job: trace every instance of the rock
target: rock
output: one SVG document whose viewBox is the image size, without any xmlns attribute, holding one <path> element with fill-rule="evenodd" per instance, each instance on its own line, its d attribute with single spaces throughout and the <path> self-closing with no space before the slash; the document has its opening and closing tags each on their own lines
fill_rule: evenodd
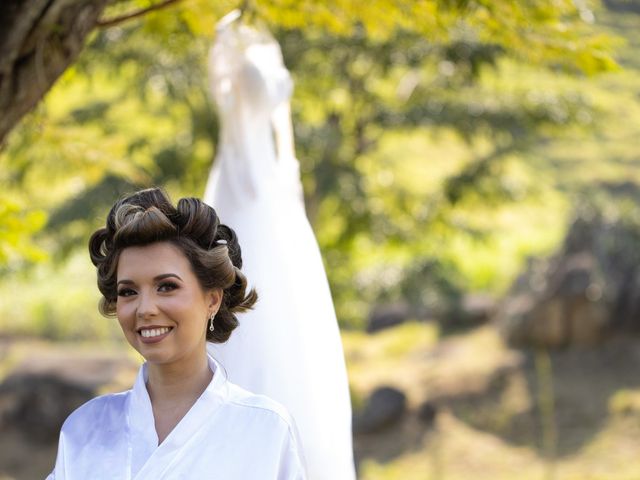
<svg viewBox="0 0 640 480">
<path fill-rule="evenodd" d="M 485 323 L 493 317 L 496 307 L 496 302 L 493 297 L 482 294 L 467 294 L 462 298 L 461 313 L 466 324 L 477 325 Z"/>
<path fill-rule="evenodd" d="M 401 324 L 410 319 L 412 317 L 410 308 L 407 304 L 399 303 L 397 304 L 392 304 L 376 306 L 369 315 L 366 331 L 369 333 L 374 333 L 387 328 Z"/>
<path fill-rule="evenodd" d="M 497 302 L 493 297 L 480 293 L 471 293 L 462 295 L 458 298 L 448 311 L 440 313 L 437 319 L 444 329 L 469 328 L 481 325 L 491 320 L 495 313 Z"/>
<path fill-rule="evenodd" d="M 435 423 L 437 412 L 437 408 L 433 402 L 427 400 L 419 407 L 418 412 L 418 418 L 429 427 L 432 427 Z"/>
<path fill-rule="evenodd" d="M 504 337 L 511 346 L 561 348 L 574 345 L 591 346 L 600 343 L 613 333 L 640 332 L 640 226 L 618 220 L 609 220 L 597 212 L 590 211 L 577 219 L 570 228 L 561 250 L 554 256 L 545 260 L 530 261 L 525 271 L 514 284 L 498 310 L 496 322 Z"/>
<path fill-rule="evenodd" d="M 406 410 L 406 397 L 404 393 L 392 387 L 379 387 L 370 396 L 362 413 L 354 415 L 353 429 L 355 434 L 363 434 L 376 433 L 385 430 L 401 419 Z"/>
<path fill-rule="evenodd" d="M 92 390 L 83 386 L 71 383 L 53 375 L 19 374 L 9 377 L 0 387 L 0 396 L 2 408 L 2 422 L 10 426 L 19 427 L 20 431 L 31 440 L 42 443 L 56 442 L 61 427 L 64 421 L 70 413 L 95 395 Z"/>
<path fill-rule="evenodd" d="M 43 444 L 56 442 L 63 422 L 72 411 L 95 396 L 97 392 L 124 390 L 131 387 L 137 368 L 137 363 L 117 352 L 72 351 L 62 347 L 50 347 L 44 350 L 33 349 L 29 354 L 15 364 L 12 371 L 0 386 L 0 425 L 10 427 L 24 435 L 26 440 Z"/>
</svg>

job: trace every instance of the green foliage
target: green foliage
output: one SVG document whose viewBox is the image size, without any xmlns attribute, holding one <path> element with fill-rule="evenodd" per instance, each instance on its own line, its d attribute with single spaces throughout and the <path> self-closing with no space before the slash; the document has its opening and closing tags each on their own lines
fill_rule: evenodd
<svg viewBox="0 0 640 480">
<path fill-rule="evenodd" d="M 526 2 L 516 2 L 507 0 L 459 1 L 424 0 L 418 1 L 379 0 L 354 1 L 336 0 L 327 2 L 315 0 L 292 1 L 291 0 L 249 2 L 257 16 L 272 26 L 279 26 L 289 30 L 303 30 L 311 32 L 328 32 L 338 37 L 349 38 L 361 29 L 371 43 L 390 43 L 399 32 L 405 32 L 434 44 L 446 44 L 450 52 L 458 41 L 498 46 L 518 58 L 538 65 L 545 64 L 570 70 L 593 73 L 616 66 L 610 55 L 610 38 L 594 35 L 589 26 L 594 17 L 586 2 L 575 2 L 570 0 Z M 465 53 L 462 57 L 469 59 L 474 57 Z"/>
<path fill-rule="evenodd" d="M 46 221 L 46 214 L 42 211 L 29 211 L 12 199 L 0 195 L 0 272 L 9 269 L 16 269 L 22 260 L 35 261 L 46 259 L 46 255 L 31 239 L 32 235 L 43 227 Z"/>
<path fill-rule="evenodd" d="M 265 23 L 278 39 L 297 86 L 292 105 L 308 213 L 322 248 L 341 322 L 360 325 L 373 302 L 409 296 L 420 308 L 426 302 L 453 306 L 463 288 L 502 290 L 527 254 L 548 250 L 556 241 L 569 204 L 554 189 L 553 181 L 525 165 L 542 161 L 534 150 L 561 134 L 579 136 L 594 128 L 593 118 L 606 108 L 584 81 L 585 76 L 617 68 L 610 54 L 614 37 L 590 24 L 591 11 L 579 1 L 514 2 L 509 0 L 459 1 L 255 1 L 245 2 L 244 21 Z M 0 158 L 0 184 L 12 199 L 48 213 L 49 222 L 37 240 L 62 261 L 84 244 L 116 196 L 144 185 L 163 184 L 173 195 L 201 195 L 216 146 L 218 121 L 208 96 L 206 58 L 216 21 L 239 2 L 188 0 L 95 33 L 77 63 L 68 70 L 42 104 L 12 134 Z M 150 4 L 145 0 L 116 1 L 103 15 L 110 19 Z M 540 227 L 547 220 L 537 207 L 542 202 L 558 210 L 553 228 Z"/>
</svg>

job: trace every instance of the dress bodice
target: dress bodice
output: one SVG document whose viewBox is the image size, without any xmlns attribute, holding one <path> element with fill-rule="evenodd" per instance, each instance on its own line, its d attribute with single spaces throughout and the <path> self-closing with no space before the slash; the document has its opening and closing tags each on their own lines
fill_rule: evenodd
<svg viewBox="0 0 640 480">
<path fill-rule="evenodd" d="M 284 65 L 281 51 L 278 44 L 267 31 L 241 24 L 234 23 L 221 30 L 210 52 L 209 60 L 210 74 L 210 86 L 215 101 L 219 109 L 223 124 L 228 116 L 234 114 L 237 108 L 241 105 L 251 109 L 255 113 L 266 117 L 267 121 L 275 108 L 281 103 L 289 99 L 292 92 L 292 83 L 290 75 Z"/>
<path fill-rule="evenodd" d="M 289 102 L 293 89 L 292 79 L 284 64 L 281 50 L 278 44 L 266 30 L 236 22 L 220 28 L 209 56 L 210 84 L 213 99 L 218 107 L 221 127 L 213 175 L 224 175 L 231 179 L 228 192 L 218 192 L 230 199 L 246 202 L 249 197 L 255 199 L 266 192 L 288 192 L 297 198 L 301 198 L 301 187 L 299 179 L 299 166 L 294 154 L 292 130 L 290 126 Z"/>
</svg>

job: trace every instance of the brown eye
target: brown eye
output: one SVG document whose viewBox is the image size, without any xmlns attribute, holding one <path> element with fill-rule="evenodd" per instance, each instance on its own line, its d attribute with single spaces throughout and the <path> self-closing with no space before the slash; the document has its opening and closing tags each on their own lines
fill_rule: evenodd
<svg viewBox="0 0 640 480">
<path fill-rule="evenodd" d="M 163 292 L 169 292 L 178 288 L 178 285 L 172 282 L 164 282 L 159 285 L 158 290 L 158 291 Z"/>
<path fill-rule="evenodd" d="M 128 297 L 132 295 L 135 295 L 136 292 L 132 289 L 128 288 L 123 288 L 119 290 L 118 289 L 117 295 L 121 297 Z"/>
</svg>

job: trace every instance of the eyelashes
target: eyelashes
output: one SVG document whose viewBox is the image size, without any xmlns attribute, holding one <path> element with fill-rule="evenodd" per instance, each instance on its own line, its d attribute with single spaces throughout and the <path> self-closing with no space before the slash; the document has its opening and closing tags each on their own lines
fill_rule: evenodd
<svg viewBox="0 0 640 480">
<path fill-rule="evenodd" d="M 179 288 L 178 284 L 174 282 L 161 282 L 157 287 L 157 291 L 161 293 L 166 293 L 170 292 Z M 117 291 L 117 295 L 120 297 L 129 297 L 134 295 L 138 292 L 131 288 L 122 288 Z"/>
<path fill-rule="evenodd" d="M 161 282 L 158 287 L 158 291 L 162 292 L 166 292 L 174 290 L 178 288 L 177 284 L 173 282 Z"/>
</svg>

